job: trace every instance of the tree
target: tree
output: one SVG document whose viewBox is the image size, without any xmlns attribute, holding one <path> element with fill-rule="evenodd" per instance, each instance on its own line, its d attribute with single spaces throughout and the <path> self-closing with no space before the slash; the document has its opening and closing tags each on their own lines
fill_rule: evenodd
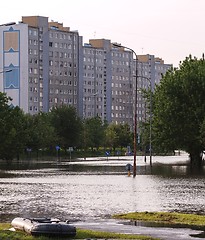
<svg viewBox="0 0 205 240">
<path fill-rule="evenodd" d="M 173 69 L 167 72 L 155 90 L 153 102 L 153 124 L 154 142 L 155 150 L 172 151 L 176 149 L 184 150 L 190 154 L 191 163 L 196 164 L 201 164 L 201 153 L 204 148 L 201 139 L 201 130 L 205 115 L 205 62 L 204 58 L 200 59 L 190 57 L 185 59 L 185 61 L 180 64 L 179 69 Z"/>
<path fill-rule="evenodd" d="M 84 125 L 84 142 L 85 147 L 91 147 L 93 151 L 93 149 L 94 147 L 98 149 L 99 147 L 104 145 L 105 133 L 105 125 L 102 121 L 100 117 L 93 117 L 95 118 L 90 118 L 85 120 Z"/>
<path fill-rule="evenodd" d="M 115 126 L 115 130 L 118 137 L 118 146 L 120 146 L 122 150 L 122 147 L 127 147 L 128 146 L 132 143 L 132 134 L 130 130 L 130 126 L 127 124 L 119 124 Z"/>
<path fill-rule="evenodd" d="M 106 130 L 106 139 L 107 145 L 111 146 L 115 152 L 115 148 L 118 147 L 127 147 L 131 142 L 131 135 L 130 128 L 128 124 L 115 124 L 113 123 L 109 125 Z"/>
<path fill-rule="evenodd" d="M 66 149 L 71 146 L 76 146 L 80 145 L 79 141 L 84 141 L 80 137 L 81 132 L 82 128 L 82 123 L 80 119 L 77 115 L 76 110 L 75 108 L 70 106 L 62 105 L 63 106 L 53 108 L 51 111 L 51 121 L 52 125 L 55 129 L 56 133 L 58 137 L 58 145 L 62 148 Z"/>
<path fill-rule="evenodd" d="M 48 148 L 53 145 L 57 142 L 57 136 L 56 136 L 54 127 L 50 124 L 49 114 L 45 113 L 38 113 L 40 114 L 32 115 L 26 115 L 26 122 L 27 136 L 27 140 L 26 144 L 27 148 L 31 149 L 38 152 L 38 150 L 43 148 Z"/>
<path fill-rule="evenodd" d="M 205 117 L 204 120 L 201 126 L 200 132 L 201 134 L 201 140 L 203 147 L 203 151 L 205 154 Z"/>
<path fill-rule="evenodd" d="M 140 134 L 140 148 L 143 149 L 144 149 L 145 153 L 148 151 L 150 151 L 151 138 L 152 132 L 152 107 L 153 91 L 152 93 L 151 89 L 141 89 L 143 98 L 144 98 L 145 102 L 145 117 L 143 121 L 139 122 Z"/>
<path fill-rule="evenodd" d="M 118 146 L 119 138 L 119 137 L 116 132 L 115 127 L 116 129 L 116 124 L 113 123 L 109 124 L 109 125 L 106 130 L 106 144 L 107 146 L 111 146 L 115 152 L 116 147 Z"/>
<path fill-rule="evenodd" d="M 8 103 L 12 99 L 8 97 L 7 97 L 5 93 L 0 93 L 0 147 L 0 158 L 3 159 L 7 160 L 11 160 L 15 157 L 17 157 L 18 158 L 20 153 L 24 150 L 25 144 L 26 135 L 25 126 L 25 117 L 23 111 L 18 107 L 14 107 Z"/>
</svg>

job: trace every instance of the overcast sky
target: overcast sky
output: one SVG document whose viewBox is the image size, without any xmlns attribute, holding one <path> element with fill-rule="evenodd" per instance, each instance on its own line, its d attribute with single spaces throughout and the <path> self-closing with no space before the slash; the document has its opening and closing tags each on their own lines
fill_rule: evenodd
<svg viewBox="0 0 205 240">
<path fill-rule="evenodd" d="M 138 54 L 151 54 L 164 59 L 165 63 L 169 63 L 178 66 L 179 62 L 184 60 L 189 54 L 200 58 L 205 51 L 205 0 L 54 0 L 47 1 L 45 0 L 36 0 L 32 1 L 28 0 L 10 0 L 8 1 L 2 0 L 0 8 L 0 24 L 14 21 L 16 22 L 21 21 L 21 16 L 32 16 L 36 15 L 49 17 L 49 21 L 53 20 L 61 23 L 72 30 L 78 30 L 80 35 L 83 36 L 83 43 L 88 42 L 89 39 L 98 38 L 102 38 L 109 39 L 113 42 L 117 42 L 132 49 Z"/>
</svg>

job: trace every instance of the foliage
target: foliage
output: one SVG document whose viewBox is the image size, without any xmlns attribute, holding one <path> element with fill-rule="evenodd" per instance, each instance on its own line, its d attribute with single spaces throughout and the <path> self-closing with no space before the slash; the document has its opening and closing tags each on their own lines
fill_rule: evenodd
<svg viewBox="0 0 205 240">
<path fill-rule="evenodd" d="M 107 127 L 106 132 L 106 146 L 111 146 L 113 149 L 114 151 L 115 149 L 118 145 L 119 140 L 119 136 L 118 136 L 116 131 L 117 125 L 115 124 L 111 124 Z"/>
<path fill-rule="evenodd" d="M 106 141 L 106 147 L 119 148 L 127 147 L 132 142 L 130 130 L 128 124 L 122 124 L 116 125 L 112 124 L 108 125 L 107 122 L 104 122 L 98 117 L 86 119 L 83 124 L 81 120 L 77 115 L 75 108 L 62 105 L 63 106 L 53 108 L 50 113 L 39 113 L 35 115 L 26 114 L 18 107 L 10 106 L 9 102 L 11 99 L 7 97 L 5 93 L 0 93 L 0 159 L 11 160 L 16 157 L 18 157 L 26 151 L 27 155 L 32 151 L 38 153 L 39 150 L 49 150 L 51 153 L 54 148 L 56 153 L 55 145 L 59 145 L 63 149 L 68 149 L 69 147 L 84 148 L 84 154 L 90 147 L 93 151 L 94 148 L 99 149 L 105 148 L 105 139 Z"/>
<path fill-rule="evenodd" d="M 107 146 L 111 146 L 115 151 L 116 147 L 127 147 L 131 142 L 132 136 L 129 125 L 127 124 L 115 124 L 113 123 L 109 125 L 106 130 L 106 142 Z"/>
<path fill-rule="evenodd" d="M 1 159 L 10 160 L 19 155 L 19 153 L 23 151 L 24 147 L 25 133 L 24 119 L 24 115 L 22 111 L 19 107 L 14 107 L 9 105 L 10 98 L 6 97 L 5 93 L 0 93 L 0 137 L 1 135 L 0 142 L 0 157 Z"/>
<path fill-rule="evenodd" d="M 91 147 L 91 149 L 95 148 L 99 149 L 99 147 L 103 145 L 105 137 L 105 126 L 106 126 L 99 117 L 93 117 L 95 118 L 90 118 L 85 120 L 84 125 L 84 143 L 85 148 L 90 147 Z"/>
<path fill-rule="evenodd" d="M 205 62 L 203 58 L 199 60 L 190 56 L 181 64 L 179 69 L 173 69 L 167 72 L 161 81 L 160 85 L 157 86 L 154 94 L 153 123 L 154 142 L 155 150 L 172 151 L 176 149 L 182 149 L 189 153 L 193 163 L 198 163 L 201 161 L 200 154 L 204 148 L 201 139 L 201 130 L 205 115 Z"/>
<path fill-rule="evenodd" d="M 56 107 L 51 110 L 51 121 L 52 125 L 55 129 L 56 133 L 58 137 L 58 145 L 63 148 L 66 149 L 69 147 L 74 146 L 79 146 L 80 134 L 82 130 L 82 123 L 80 119 L 77 115 L 77 113 L 74 107 L 66 106 L 67 105 L 63 105 L 60 107 Z"/>
<path fill-rule="evenodd" d="M 35 151 L 37 151 L 41 148 L 48 148 L 52 145 L 55 145 L 57 138 L 54 127 L 52 126 L 51 125 L 48 114 L 44 113 L 38 113 L 40 114 L 32 115 L 26 115 L 26 121 L 27 137 L 27 141 L 26 146 L 31 149 Z"/>
<path fill-rule="evenodd" d="M 142 95 L 145 101 L 145 116 L 144 120 L 139 123 L 140 133 L 140 147 L 146 151 L 148 151 L 150 147 L 150 141 L 151 136 L 149 135 L 153 133 L 149 131 L 152 131 L 152 107 L 153 93 L 150 89 L 146 90 L 147 89 L 142 89 Z M 151 123 L 151 127 L 150 125 Z"/>
<path fill-rule="evenodd" d="M 201 140 L 203 147 L 205 153 L 205 117 L 204 120 L 201 126 L 200 132 L 201 134 Z"/>
</svg>

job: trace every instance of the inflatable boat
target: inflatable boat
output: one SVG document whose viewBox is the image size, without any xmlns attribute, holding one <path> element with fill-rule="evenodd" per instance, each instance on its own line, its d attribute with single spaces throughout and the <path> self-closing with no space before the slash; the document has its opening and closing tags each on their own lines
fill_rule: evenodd
<svg viewBox="0 0 205 240">
<path fill-rule="evenodd" d="M 65 222 L 58 220 L 60 219 L 40 218 L 31 218 L 33 219 L 26 218 L 22 218 L 18 217 L 14 219 L 13 219 L 11 223 L 12 227 L 16 230 L 21 230 L 34 236 L 46 235 L 47 236 L 61 236 L 74 237 L 76 234 L 76 228 L 68 223 L 67 221 Z"/>
</svg>

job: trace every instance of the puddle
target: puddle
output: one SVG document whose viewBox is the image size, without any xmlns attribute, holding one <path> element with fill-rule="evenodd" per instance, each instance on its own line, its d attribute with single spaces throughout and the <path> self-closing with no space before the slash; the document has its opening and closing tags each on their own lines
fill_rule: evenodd
<svg viewBox="0 0 205 240">
<path fill-rule="evenodd" d="M 184 224 L 175 224 L 167 223 L 153 222 L 149 222 L 137 220 L 132 220 L 130 221 L 123 221 L 122 223 L 126 225 L 140 226 L 144 227 L 163 228 L 189 228 L 194 230 L 198 230 L 205 231 L 205 226 L 200 226 Z"/>
<path fill-rule="evenodd" d="M 121 222 L 121 224 L 128 225 L 144 227 L 161 228 L 186 228 L 194 230 L 199 230 L 203 232 L 195 234 L 191 234 L 188 236 L 192 237 L 197 238 L 205 238 L 205 226 L 200 226 L 184 224 L 174 224 L 166 223 L 152 222 L 148 222 L 136 220 L 135 220 L 128 221 L 130 220 Z"/>
</svg>

